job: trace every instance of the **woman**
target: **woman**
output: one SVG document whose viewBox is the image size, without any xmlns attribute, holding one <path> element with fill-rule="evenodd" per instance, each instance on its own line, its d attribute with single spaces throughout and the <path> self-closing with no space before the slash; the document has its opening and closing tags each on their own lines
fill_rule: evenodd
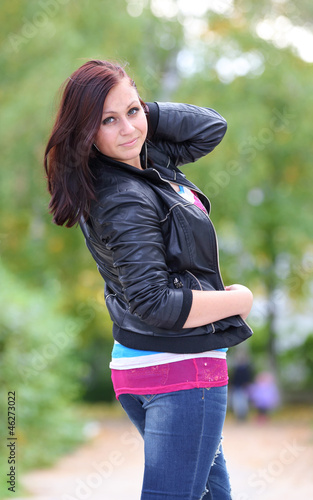
<svg viewBox="0 0 313 500">
<path fill-rule="evenodd" d="M 145 468 L 141 500 L 201 499 L 230 499 L 230 485 L 220 442 L 226 409 L 228 375 L 226 361 L 226 349 L 247 339 L 252 333 L 245 320 L 252 306 L 252 292 L 241 284 L 224 287 L 219 269 L 216 236 L 209 214 L 210 202 L 181 172 L 178 166 L 194 161 L 212 151 L 225 135 L 226 122 L 215 110 L 185 104 L 163 103 L 143 103 L 132 80 L 121 67 L 106 61 L 93 60 L 83 65 L 67 80 L 59 111 L 45 154 L 45 165 L 51 197 L 50 208 L 56 224 L 70 226 L 79 223 L 91 253 L 105 282 L 105 299 L 113 324 L 114 344 L 111 363 L 113 384 L 117 397 L 128 415 L 143 437 L 145 444 Z"/>
</svg>

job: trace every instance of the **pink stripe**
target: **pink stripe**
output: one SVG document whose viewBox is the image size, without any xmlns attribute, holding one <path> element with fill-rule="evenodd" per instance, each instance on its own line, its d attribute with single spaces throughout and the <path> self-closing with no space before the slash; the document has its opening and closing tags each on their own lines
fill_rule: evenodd
<svg viewBox="0 0 313 500">
<path fill-rule="evenodd" d="M 201 358 L 192 359 L 141 368 L 122 370 L 116 370 L 112 369 L 112 380 L 117 399 L 122 393 L 141 394 L 157 394 L 171 392 L 178 390 L 207 387 L 205 388 L 227 385 L 228 381 L 227 363 L 225 359 Z"/>
<path fill-rule="evenodd" d="M 171 392 L 175 392 L 181 390 L 188 390 L 196 388 L 203 388 L 218 387 L 227 385 L 228 380 L 223 382 L 213 384 L 209 386 L 206 382 L 198 383 L 193 383 L 191 382 L 187 383 L 183 383 L 170 386 L 162 387 L 153 387 L 155 386 L 150 387 L 148 386 L 143 389 L 135 389 L 131 387 L 123 387 L 115 391 L 116 396 L 117 400 L 121 394 L 135 394 L 139 395 L 156 394 L 163 394 Z"/>
</svg>

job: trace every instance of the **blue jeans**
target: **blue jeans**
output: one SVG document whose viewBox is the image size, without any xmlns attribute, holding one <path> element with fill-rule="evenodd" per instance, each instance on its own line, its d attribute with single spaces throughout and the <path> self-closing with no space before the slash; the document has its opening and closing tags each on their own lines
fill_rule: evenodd
<svg viewBox="0 0 313 500">
<path fill-rule="evenodd" d="M 129 394 L 120 395 L 119 400 L 124 409 L 144 439 L 145 466 L 141 500 L 231 500 L 229 479 L 223 454 L 221 443 L 222 430 L 226 413 L 227 397 L 227 386 L 207 389 L 197 389 L 185 390 L 164 394 L 142 396 Z"/>
</svg>

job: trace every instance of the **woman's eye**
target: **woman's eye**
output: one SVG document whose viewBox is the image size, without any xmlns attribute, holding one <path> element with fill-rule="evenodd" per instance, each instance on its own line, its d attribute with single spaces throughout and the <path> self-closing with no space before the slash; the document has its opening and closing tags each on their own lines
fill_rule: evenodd
<svg viewBox="0 0 313 500">
<path fill-rule="evenodd" d="M 104 125 L 108 124 L 113 123 L 114 119 L 113 117 L 109 117 L 105 118 L 102 122 L 103 126 Z"/>
<path fill-rule="evenodd" d="M 128 113 L 129 115 L 133 115 L 137 113 L 139 110 L 139 108 L 138 107 L 134 107 L 130 109 Z"/>
</svg>

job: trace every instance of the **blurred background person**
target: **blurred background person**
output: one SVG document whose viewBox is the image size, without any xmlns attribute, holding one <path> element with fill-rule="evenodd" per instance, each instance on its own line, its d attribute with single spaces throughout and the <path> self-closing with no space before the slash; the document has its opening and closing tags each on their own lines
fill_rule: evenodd
<svg viewBox="0 0 313 500">
<path fill-rule="evenodd" d="M 244 351 L 237 351 L 236 357 L 231 379 L 231 405 L 235 415 L 238 420 L 244 420 L 247 418 L 249 411 L 249 385 L 253 380 L 253 372 L 248 354 Z"/>
<path fill-rule="evenodd" d="M 280 399 L 281 401 L 279 390 L 274 376 L 270 371 L 265 371 L 257 374 L 254 381 L 250 386 L 249 390 L 251 402 L 258 413 L 259 420 L 263 421 L 268 417 L 270 413 L 276 409 L 280 404 Z"/>
</svg>

